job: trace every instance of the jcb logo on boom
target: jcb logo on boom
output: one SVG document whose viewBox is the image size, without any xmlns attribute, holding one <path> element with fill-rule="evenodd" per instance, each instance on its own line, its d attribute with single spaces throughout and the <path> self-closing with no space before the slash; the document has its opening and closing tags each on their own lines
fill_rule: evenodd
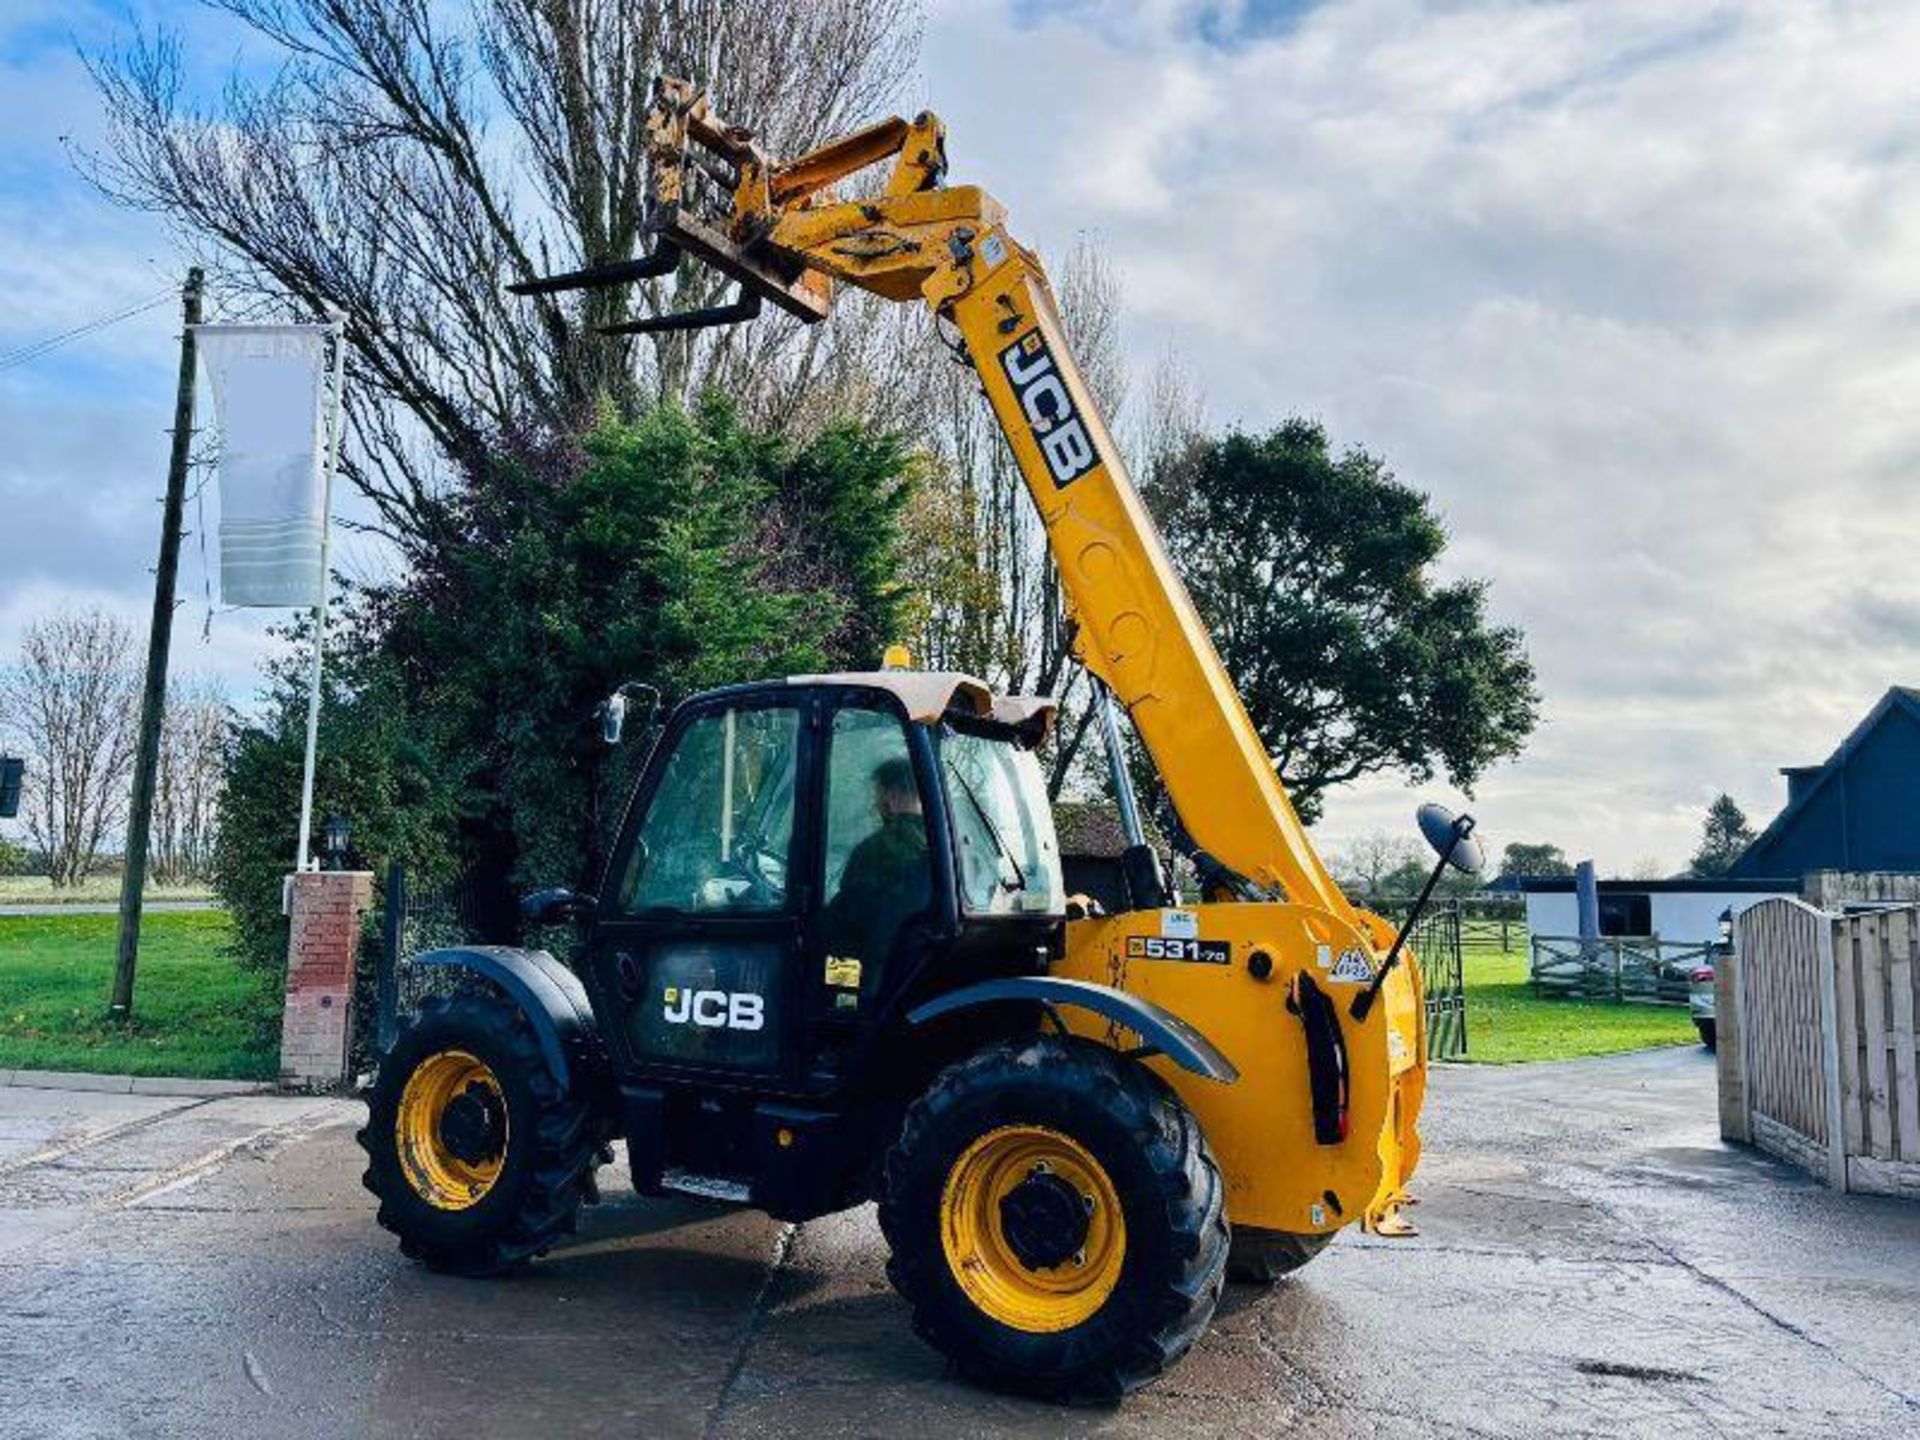
<svg viewBox="0 0 1920 1440">
<path fill-rule="evenodd" d="M 1001 352 L 1001 362 L 1057 486 L 1064 487 L 1094 468 L 1100 460 L 1085 422 L 1076 412 L 1070 391 L 1040 331 L 1032 330 Z"/>
<path fill-rule="evenodd" d="M 675 1024 L 692 1024 L 706 1028 L 725 1028 L 747 1031 L 758 1031 L 764 1027 L 764 997 L 754 993 L 668 987 L 665 991 L 663 1015 L 667 1022 Z"/>
</svg>

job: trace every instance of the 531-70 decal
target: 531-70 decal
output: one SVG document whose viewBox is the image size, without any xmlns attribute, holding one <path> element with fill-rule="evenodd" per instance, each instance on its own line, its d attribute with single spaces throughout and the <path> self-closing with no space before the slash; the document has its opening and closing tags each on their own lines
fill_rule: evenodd
<svg viewBox="0 0 1920 1440">
<path fill-rule="evenodd" d="M 1078 414 L 1069 389 L 1040 330 L 1030 330 L 1001 352 L 1000 361 L 1057 487 L 1064 488 L 1101 463 L 1085 420 Z"/>
<path fill-rule="evenodd" d="M 1227 941 L 1135 935 L 1127 937 L 1126 951 L 1129 958 L 1137 958 L 1225 964 L 1231 961 L 1231 943 Z"/>
</svg>

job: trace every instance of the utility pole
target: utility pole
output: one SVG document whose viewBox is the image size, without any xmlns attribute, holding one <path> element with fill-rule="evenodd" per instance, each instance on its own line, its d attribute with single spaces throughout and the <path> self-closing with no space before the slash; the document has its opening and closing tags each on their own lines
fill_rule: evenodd
<svg viewBox="0 0 1920 1440">
<path fill-rule="evenodd" d="M 126 843 L 116 968 L 109 1013 L 122 1022 L 131 1018 L 152 808 L 165 699 L 185 491 L 192 444 L 196 374 L 195 329 L 202 317 L 203 270 L 197 266 L 190 268 L 183 292 L 184 319 L 174 422 L 158 564 Z"/>
</svg>

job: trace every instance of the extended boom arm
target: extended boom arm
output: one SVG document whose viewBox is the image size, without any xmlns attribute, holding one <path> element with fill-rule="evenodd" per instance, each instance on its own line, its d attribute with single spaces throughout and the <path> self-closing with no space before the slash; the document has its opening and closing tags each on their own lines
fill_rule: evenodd
<svg viewBox="0 0 1920 1440">
<path fill-rule="evenodd" d="M 629 322 L 622 332 L 695 328 L 749 317 L 764 296 L 809 323 L 825 318 L 837 284 L 848 284 L 900 301 L 922 300 L 956 327 L 1039 510 L 1067 592 L 1080 659 L 1126 707 L 1194 844 L 1222 866 L 1258 886 L 1353 922 L 1356 916 L 1313 848 L 1131 480 L 1065 339 L 1055 300 L 1038 258 L 1008 236 L 1002 206 L 977 186 L 941 187 L 946 167 L 943 128 L 934 116 L 887 120 L 783 164 L 763 156 L 747 132 L 720 123 L 689 84 L 661 80 L 649 126 L 651 255 L 515 287 L 546 292 L 666 273 L 686 255 L 708 262 L 739 281 L 744 295 L 732 305 Z M 829 187 L 888 158 L 894 162 L 881 195 L 838 201 Z M 698 214 L 688 200 L 694 170 L 731 195 L 726 214 Z"/>
</svg>

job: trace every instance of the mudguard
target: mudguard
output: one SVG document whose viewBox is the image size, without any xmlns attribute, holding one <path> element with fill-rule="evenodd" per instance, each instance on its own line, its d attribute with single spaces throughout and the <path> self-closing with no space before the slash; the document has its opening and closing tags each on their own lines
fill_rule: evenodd
<svg viewBox="0 0 1920 1440">
<path fill-rule="evenodd" d="M 986 981 L 952 991 L 913 1009 L 906 1018 L 918 1025 L 957 1010 L 985 1004 L 1020 1001 L 1085 1010 L 1139 1035 L 1144 1044 L 1193 1074 L 1227 1084 L 1239 1079 L 1238 1068 L 1202 1033 L 1176 1014 L 1136 995 L 1093 982 L 1049 976 L 1025 976 Z"/>
<path fill-rule="evenodd" d="M 558 1084 L 569 1085 L 575 1064 L 595 1050 L 598 1032 L 589 997 L 579 978 L 549 952 L 498 946 L 473 946 L 422 952 L 408 962 L 416 968 L 458 969 L 473 972 L 504 991 L 520 1008 L 534 1029 L 542 1055 Z"/>
</svg>

